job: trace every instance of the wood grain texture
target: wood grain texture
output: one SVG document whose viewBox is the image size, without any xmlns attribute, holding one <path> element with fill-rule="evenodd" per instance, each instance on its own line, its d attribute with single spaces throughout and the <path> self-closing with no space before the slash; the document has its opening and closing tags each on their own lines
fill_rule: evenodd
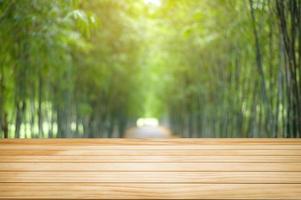
<svg viewBox="0 0 301 200">
<path fill-rule="evenodd" d="M 301 184 L 301 172 L 70 172 L 67 171 L 63 172 L 0 172 L 0 182 L 41 182 L 45 183 L 66 182 L 85 182 L 92 183 L 90 182 L 105 183 L 119 183 L 117 182 L 126 183 L 218 183 L 222 184 L 237 183 L 260 183 L 273 184 L 271 183 L 286 184 L 295 183 Z"/>
<path fill-rule="evenodd" d="M 177 162 L 184 163 L 182 162 L 199 163 L 207 162 L 218 163 L 244 163 L 248 162 L 259 163 L 265 162 L 274 163 L 301 163 L 301 156 L 193 156 L 187 155 L 189 156 L 0 156 L 0 162 L 10 162 L 27 163 L 38 163 L 43 162 L 47 163 L 58 162 L 85 163 L 106 163 L 110 162 L 123 163 L 133 162 L 138 163 L 173 163 Z"/>
<path fill-rule="evenodd" d="M 141 145 L 97 145 L 93 144 L 89 145 L 72 145 L 68 144 L 62 145 L 55 145 L 43 144 L 39 145 L 35 144 L 31 145 L 14 145 L 0 144 L 0 151 L 5 150 L 56 150 L 60 151 L 75 150 L 89 150 L 93 151 L 104 150 L 139 150 L 143 149 L 148 150 L 158 149 L 167 150 L 180 150 L 184 149 L 197 150 L 301 150 L 301 144 L 280 144 L 276 145 L 264 144 L 259 144 L 255 145 L 249 144 L 225 144 L 217 145 L 219 144 L 207 145 L 198 145 L 194 144 L 190 145 L 145 145 L 147 144 Z"/>
<path fill-rule="evenodd" d="M 291 200 L 301 199 L 301 184 L 171 184 L 164 184 L 160 183 L 154 184 L 140 184 L 118 183 L 114 184 L 88 183 L 0 183 L 0 199 L 213 199 L 217 200 L 226 199 L 274 199 Z"/>
<path fill-rule="evenodd" d="M 34 139 L 30 140 L 22 139 L 6 139 L 0 141 L 0 199 L 174 199 L 289 199 L 301 199 L 301 139 L 296 139 L 46 139 Z"/>
<path fill-rule="evenodd" d="M 87 149 L 79 150 L 33 150 L 7 150 L 5 149 L 0 151 L 0 156 L 62 156 L 150 156 L 148 155 L 157 156 L 188 156 L 186 155 L 195 156 L 301 156 L 301 150 L 297 149 L 271 150 L 260 150 L 256 149 L 252 150 L 241 149 L 243 150 L 235 149 L 222 150 L 210 149 L 212 150 L 204 149 L 200 149 L 196 151 L 195 149 L 161 149 L 125 149 L 121 151 L 117 149 L 107 150 L 102 149 L 98 150 L 91 150 Z"/>
<path fill-rule="evenodd" d="M 138 171 L 147 172 L 158 172 L 162 171 L 173 172 L 217 172 L 221 171 L 228 172 L 301 172 L 301 163 L 252 163 L 247 163 L 159 163 L 161 164 L 155 163 L 33 163 L 0 163 L 0 171 L 10 171 L 14 172 L 23 171 L 70 171 L 70 172 L 75 171 L 87 172 L 92 171 L 98 171 L 113 172 L 117 171 L 126 172 L 140 172 Z"/>
<path fill-rule="evenodd" d="M 209 138 L 201 139 L 195 138 L 191 139 L 186 138 L 162 139 L 122 139 L 118 138 L 110 139 L 96 139 L 86 138 L 84 139 L 29 139 L 4 139 L 0 140 L 0 145 L 4 144 L 11 145 L 15 144 L 20 145 L 35 145 L 33 144 L 42 145 L 58 145 L 56 146 L 75 145 L 79 146 L 88 145 L 110 145 L 108 146 L 117 145 L 165 145 L 189 145 L 187 146 L 196 145 L 215 145 L 244 144 L 257 145 L 261 144 L 268 145 L 301 145 L 301 139 L 296 139 L 268 138 L 225 138 L 221 139 Z"/>
</svg>

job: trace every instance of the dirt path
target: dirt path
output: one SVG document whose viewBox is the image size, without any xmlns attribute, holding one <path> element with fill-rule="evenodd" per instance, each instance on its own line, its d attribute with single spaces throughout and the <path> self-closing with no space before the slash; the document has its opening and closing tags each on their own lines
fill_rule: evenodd
<svg viewBox="0 0 301 200">
<path fill-rule="evenodd" d="M 125 138 L 168 138 L 172 137 L 172 135 L 169 129 L 160 126 L 158 127 L 145 126 L 143 127 L 137 127 L 128 129 L 125 134 Z"/>
</svg>

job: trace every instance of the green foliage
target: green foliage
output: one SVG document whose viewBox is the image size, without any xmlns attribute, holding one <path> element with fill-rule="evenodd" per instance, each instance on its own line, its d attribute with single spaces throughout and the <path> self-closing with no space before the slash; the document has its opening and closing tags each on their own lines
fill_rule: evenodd
<svg viewBox="0 0 301 200">
<path fill-rule="evenodd" d="M 253 0 L 161 0 L 159 5 L 151 1 L 137 0 L 51 0 L 47 1 L 33 0 L 0 0 L 0 131 L 4 137 L 120 137 L 126 128 L 132 126 L 138 117 L 150 117 L 167 118 L 172 130 L 183 137 L 301 137 L 301 90 L 300 86 L 301 74 L 301 41 L 300 0 L 275 1 Z"/>
</svg>

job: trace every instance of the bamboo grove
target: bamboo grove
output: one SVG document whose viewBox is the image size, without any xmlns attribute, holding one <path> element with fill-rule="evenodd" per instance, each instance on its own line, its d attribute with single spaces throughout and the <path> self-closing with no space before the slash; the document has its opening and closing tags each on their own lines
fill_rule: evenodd
<svg viewBox="0 0 301 200">
<path fill-rule="evenodd" d="M 97 137 L 122 137 L 125 129 L 134 125 L 136 119 L 140 117 L 157 117 L 176 134 L 180 137 L 301 137 L 301 0 L 84 0 L 0 0 L 0 137 L 5 138 Z"/>
</svg>

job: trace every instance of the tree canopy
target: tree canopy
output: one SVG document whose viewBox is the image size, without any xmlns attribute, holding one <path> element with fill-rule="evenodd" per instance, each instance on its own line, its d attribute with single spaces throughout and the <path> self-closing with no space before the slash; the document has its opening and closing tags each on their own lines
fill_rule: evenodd
<svg viewBox="0 0 301 200">
<path fill-rule="evenodd" d="M 0 136 L 5 138 L 92 137 L 121 137 L 127 128 L 133 125 L 138 117 L 157 117 L 166 123 L 174 133 L 181 137 L 301 137 L 301 0 L 98 0 L 51 0 L 47 1 L 33 0 L 0 0 Z"/>
</svg>

